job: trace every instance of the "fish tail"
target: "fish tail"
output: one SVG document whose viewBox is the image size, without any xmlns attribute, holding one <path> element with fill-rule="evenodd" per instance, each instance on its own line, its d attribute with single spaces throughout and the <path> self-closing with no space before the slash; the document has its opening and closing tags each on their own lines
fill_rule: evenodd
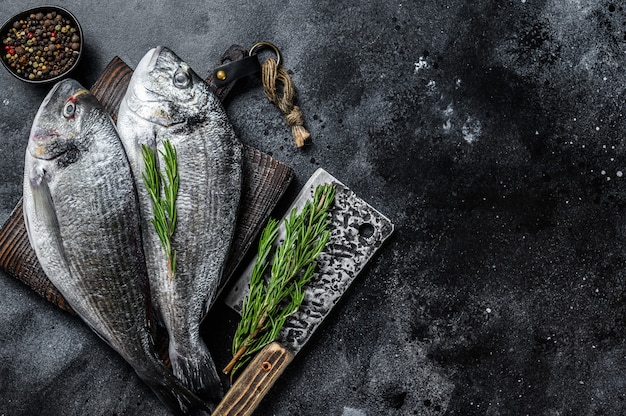
<svg viewBox="0 0 626 416">
<path fill-rule="evenodd" d="M 153 368 L 147 371 L 141 372 L 137 371 L 138 375 L 170 410 L 174 414 L 178 416 L 185 416 L 196 410 L 201 413 L 195 412 L 192 414 L 210 414 L 212 411 L 208 404 L 198 397 L 186 387 L 161 363 L 157 362 L 155 356 L 155 364 Z"/>
<path fill-rule="evenodd" d="M 186 386 L 191 390 L 208 399 L 217 402 L 223 397 L 223 393 L 220 378 L 213 360 L 205 344 L 201 343 L 195 347 L 193 351 L 183 351 L 174 344 L 170 343 L 169 355 L 174 375 Z"/>
</svg>

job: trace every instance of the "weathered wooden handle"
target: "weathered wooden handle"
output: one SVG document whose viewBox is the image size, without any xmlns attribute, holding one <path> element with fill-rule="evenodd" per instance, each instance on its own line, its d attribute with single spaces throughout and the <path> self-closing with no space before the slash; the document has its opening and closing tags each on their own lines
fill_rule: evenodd
<svg viewBox="0 0 626 416">
<path fill-rule="evenodd" d="M 294 358 L 294 354 L 290 352 L 275 341 L 263 348 L 248 365 L 234 384 L 228 391 L 223 399 L 211 415 L 215 416 L 249 416 L 251 415 L 285 369 Z"/>
</svg>

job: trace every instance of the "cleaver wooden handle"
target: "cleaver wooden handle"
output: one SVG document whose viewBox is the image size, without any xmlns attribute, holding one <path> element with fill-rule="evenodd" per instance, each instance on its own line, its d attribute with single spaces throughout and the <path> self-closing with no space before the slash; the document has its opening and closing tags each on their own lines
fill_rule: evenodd
<svg viewBox="0 0 626 416">
<path fill-rule="evenodd" d="M 252 415 L 254 411 L 278 378 L 293 359 L 295 355 L 276 342 L 273 342 L 262 349 L 248 365 L 234 384 L 228 391 L 225 396 L 212 414 L 212 416 L 248 416 Z"/>
</svg>

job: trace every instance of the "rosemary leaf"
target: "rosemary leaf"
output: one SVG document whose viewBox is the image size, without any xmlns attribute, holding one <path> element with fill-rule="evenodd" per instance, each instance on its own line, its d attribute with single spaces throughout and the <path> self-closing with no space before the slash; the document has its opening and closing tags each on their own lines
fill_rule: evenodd
<svg viewBox="0 0 626 416">
<path fill-rule="evenodd" d="M 316 260 L 330 238 L 328 209 L 334 200 L 335 189 L 334 185 L 322 185 L 315 189 L 313 201 L 307 201 L 300 214 L 294 208 L 284 222 L 285 236 L 281 243 L 277 245 L 278 221 L 271 219 L 261 234 L 257 257 L 250 278 L 250 291 L 244 299 L 242 307 L 242 317 L 233 339 L 232 350 L 233 358 L 223 371 L 227 374 L 233 374 L 246 364 L 257 352 L 277 337 L 288 316 L 297 311 L 305 297 L 304 286 L 315 276 Z"/>
<path fill-rule="evenodd" d="M 153 212 L 152 222 L 166 255 L 169 277 L 174 278 L 176 262 L 176 252 L 172 247 L 172 239 L 176 226 L 177 214 L 175 205 L 178 193 L 179 181 L 176 149 L 168 140 L 163 142 L 164 150 L 160 151 L 165 167 L 165 175 L 159 170 L 155 152 L 146 145 L 142 145 L 142 152 L 145 168 L 142 174 L 143 181 L 152 202 Z"/>
</svg>

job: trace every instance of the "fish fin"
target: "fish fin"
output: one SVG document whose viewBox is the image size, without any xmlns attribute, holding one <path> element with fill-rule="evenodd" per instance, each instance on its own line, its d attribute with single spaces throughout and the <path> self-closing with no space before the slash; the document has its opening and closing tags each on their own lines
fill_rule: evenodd
<svg viewBox="0 0 626 416">
<path fill-rule="evenodd" d="M 155 357 L 154 366 L 149 370 L 144 372 L 136 371 L 139 376 L 151 389 L 155 394 L 170 410 L 174 414 L 178 416 L 188 415 L 193 411 L 197 411 L 211 413 L 213 409 L 209 404 L 205 402 L 187 388 L 160 362 Z"/>
<path fill-rule="evenodd" d="M 195 351 L 187 352 L 183 352 L 170 341 L 169 355 L 173 373 L 180 380 L 190 389 L 203 397 L 213 401 L 219 401 L 223 397 L 223 393 L 220 378 L 213 360 L 206 346 L 203 342 L 197 347 Z"/>
<path fill-rule="evenodd" d="M 58 221 L 55 214 L 54 205 L 46 176 L 46 171 L 40 167 L 36 166 L 32 170 L 30 178 L 29 177 L 33 210 L 38 222 L 50 231 L 58 231 Z"/>
<path fill-rule="evenodd" d="M 25 225 L 31 246 L 35 248 L 44 244 L 47 258 L 53 253 L 58 260 L 58 263 L 51 265 L 62 269 L 63 275 L 69 274 L 69 268 L 61 237 L 59 224 L 54 204 L 48 183 L 45 170 L 40 166 L 34 166 L 29 177 L 29 192 L 25 193 L 24 198 L 24 213 Z M 45 236 L 45 242 L 40 240 L 40 245 L 35 242 L 36 235 Z"/>
</svg>

